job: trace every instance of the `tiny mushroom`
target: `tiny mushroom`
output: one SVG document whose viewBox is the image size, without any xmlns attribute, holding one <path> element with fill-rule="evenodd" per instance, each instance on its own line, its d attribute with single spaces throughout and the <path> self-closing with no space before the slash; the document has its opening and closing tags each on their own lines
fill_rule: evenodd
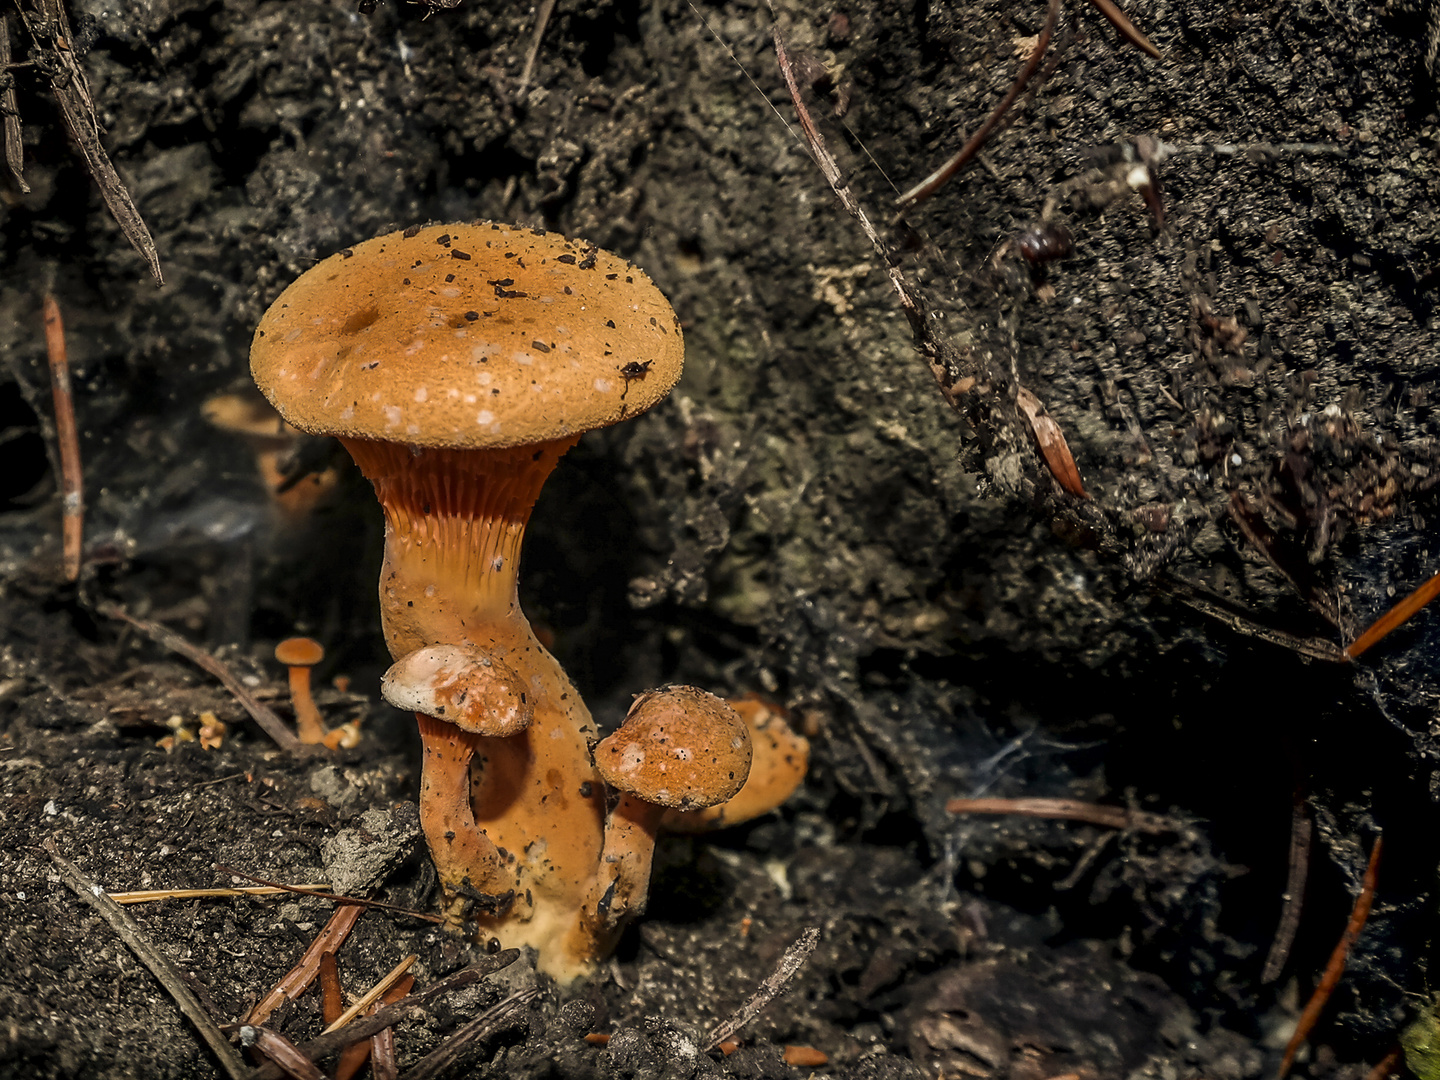
<svg viewBox="0 0 1440 1080">
<path fill-rule="evenodd" d="M 324 659 L 324 648 L 318 641 L 307 637 L 294 637 L 281 641 L 274 649 L 275 659 L 288 668 L 291 699 L 296 721 L 298 737 L 302 743 L 316 745 L 324 743 L 326 734 L 322 718 L 311 693 L 311 669 Z"/>
<path fill-rule="evenodd" d="M 603 865 L 585 910 L 596 918 L 596 934 L 617 934 L 626 919 L 644 912 L 656 833 L 667 810 L 694 811 L 720 804 L 739 793 L 751 769 L 752 747 L 745 723 L 725 701 L 693 686 L 671 686 L 638 695 L 620 728 L 597 745 L 595 753 L 596 768 L 610 789 L 620 794 L 606 825 Z"/>
<path fill-rule="evenodd" d="M 373 485 L 387 521 L 379 603 L 387 645 L 396 661 L 433 645 L 454 645 L 509 666 L 523 685 L 533 718 L 528 729 L 507 735 L 467 733 L 453 721 L 417 710 L 426 754 L 469 763 L 471 867 L 436 854 L 450 910 L 466 894 L 475 902 L 477 927 L 506 946 L 533 945 L 541 968 L 565 982 L 589 971 L 608 945 L 585 932 L 581 910 L 600 866 L 605 827 L 605 795 L 589 752 L 597 733 L 588 711 L 561 668 L 537 639 L 517 600 L 517 569 L 526 524 L 545 479 L 582 432 L 637 416 L 664 398 L 681 374 L 683 348 L 679 322 L 666 299 L 641 270 L 598 248 L 533 229 L 480 222 L 414 227 L 361 243 L 315 265 L 287 288 L 259 322 L 250 359 L 256 382 L 287 423 L 304 432 L 337 436 Z M 425 800 L 453 809 L 455 798 L 422 791 L 422 820 L 433 816 Z M 455 830 L 426 824 L 433 855 L 436 837 Z M 460 787 L 466 777 L 456 764 L 452 782 Z M 503 875 L 505 893 L 486 892 Z"/>
<path fill-rule="evenodd" d="M 254 454 L 257 469 L 282 524 L 293 527 L 300 525 L 337 487 L 340 475 L 335 468 L 328 468 L 293 479 L 287 474 L 285 464 L 302 439 L 301 434 L 284 422 L 272 406 L 252 390 L 248 393 L 227 393 L 208 398 L 201 407 L 202 414 L 213 427 L 243 437 Z"/>
</svg>

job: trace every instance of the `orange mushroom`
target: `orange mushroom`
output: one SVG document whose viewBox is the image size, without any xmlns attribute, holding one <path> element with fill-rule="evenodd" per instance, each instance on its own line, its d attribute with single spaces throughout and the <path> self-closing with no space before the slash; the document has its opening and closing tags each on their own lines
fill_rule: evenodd
<svg viewBox="0 0 1440 1080">
<path fill-rule="evenodd" d="M 274 650 L 275 659 L 288 668 L 292 706 L 296 719 L 298 737 L 302 743 L 316 745 L 324 743 L 325 731 L 323 720 L 311 693 L 311 669 L 324 659 L 324 648 L 318 641 L 307 637 L 293 637 L 280 642 Z"/>
<path fill-rule="evenodd" d="M 328 730 L 313 697 L 311 685 L 311 669 L 321 663 L 324 657 L 324 648 L 319 642 L 307 637 L 293 637 L 280 642 L 274 650 L 275 660 L 287 666 L 292 706 L 296 719 L 298 737 L 302 743 L 325 746 L 331 750 L 354 747 L 359 742 L 359 723 L 355 720 Z"/>
<path fill-rule="evenodd" d="M 289 527 L 298 525 L 337 488 L 340 473 L 333 467 L 308 474 L 292 482 L 283 465 L 302 438 L 297 431 L 284 423 L 279 414 L 261 397 L 252 392 L 220 394 L 206 400 L 201 407 L 202 414 L 212 426 L 242 437 L 252 450 L 262 482 L 274 501 L 280 520 Z"/>
<path fill-rule="evenodd" d="M 522 680 L 534 717 L 528 730 L 470 745 L 471 733 L 420 711 L 425 754 L 449 761 L 456 776 L 463 758 L 472 777 L 470 817 L 507 864 L 514 899 L 475 919 L 505 946 L 534 945 L 543 969 L 566 981 L 589 970 L 604 947 L 580 930 L 581 912 L 601 861 L 606 800 L 589 752 L 596 733 L 587 709 L 554 658 L 541 646 L 519 606 L 516 590 L 520 549 L 529 515 L 546 477 L 583 431 L 632 418 L 661 400 L 679 378 L 684 350 L 677 317 L 643 272 L 611 254 L 537 230 L 475 223 L 414 228 L 367 241 L 319 263 L 285 290 L 258 326 L 250 357 L 257 384 L 288 423 L 302 431 L 338 436 L 374 487 L 387 519 L 380 597 L 386 642 L 397 661 L 431 645 L 458 645 L 510 666 Z M 422 801 L 422 818 L 456 813 L 453 799 L 430 792 Z M 471 887 L 494 876 L 485 855 L 477 853 Z M 446 856 L 450 903 L 462 892 L 453 860 Z"/>
<path fill-rule="evenodd" d="M 621 727 L 595 747 L 596 770 L 619 798 L 606 823 L 603 863 L 585 907 L 586 918 L 593 919 L 593 935 L 602 940 L 613 940 L 627 919 L 645 911 L 656 834 L 666 810 L 698 810 L 724 802 L 740 791 L 751 769 L 752 750 L 745 724 L 726 702 L 692 686 L 671 686 L 641 694 L 636 698 Z"/>
<path fill-rule="evenodd" d="M 779 807 L 800 787 L 808 770 L 809 741 L 789 727 L 786 709 L 753 694 L 727 702 L 746 724 L 753 749 L 753 760 L 746 783 L 732 798 L 706 809 L 670 810 L 662 819 L 662 828 L 668 832 L 693 833 L 724 828 L 751 820 Z"/>
</svg>

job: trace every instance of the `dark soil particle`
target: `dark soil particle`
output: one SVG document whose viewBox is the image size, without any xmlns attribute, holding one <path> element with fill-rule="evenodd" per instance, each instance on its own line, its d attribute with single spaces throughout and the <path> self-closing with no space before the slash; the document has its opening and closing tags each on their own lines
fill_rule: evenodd
<svg viewBox="0 0 1440 1080">
<path fill-rule="evenodd" d="M 1296 1016 L 1344 926 L 1375 836 L 1387 837 L 1377 905 L 1297 1073 L 1318 1080 L 1359 1080 L 1433 988 L 1440 623 L 1425 613 L 1354 665 L 1323 660 L 1436 570 L 1435 516 L 1439 121 L 1420 2 L 1129 0 L 1126 11 L 1165 54 L 1155 62 L 1125 44 L 1087 3 L 1066 4 L 1051 59 L 980 157 L 929 201 L 894 219 L 894 198 L 954 153 L 1010 84 L 1044 18 L 1044 4 L 790 4 L 559 0 L 536 42 L 536 10 L 524 4 L 250 0 L 71 0 L 74 41 L 110 154 L 152 231 L 168 284 L 157 291 L 98 196 L 60 121 L 41 46 L 9 19 L 27 194 L 0 188 L 0 1077 L 191 1078 L 217 1068 L 161 986 L 55 872 L 46 841 L 106 890 L 216 887 L 234 871 L 291 883 L 343 881 L 402 907 L 431 911 L 436 885 L 413 821 L 419 756 L 412 722 L 377 703 L 379 512 L 341 451 L 318 439 L 294 448 L 293 475 L 336 473 L 331 495 L 308 514 L 287 514 L 263 486 L 251 445 L 206 423 L 203 402 L 248 387 L 247 350 L 258 317 L 295 275 L 338 250 L 416 222 L 491 219 L 553 230 L 631 259 L 672 299 L 686 338 L 687 375 L 671 399 L 636 422 L 587 436 L 550 481 L 528 535 L 521 597 L 605 728 L 641 689 L 675 681 L 774 698 L 812 737 L 811 776 L 786 808 L 737 830 L 661 845 L 650 909 L 592 981 L 565 994 L 548 985 L 524 1015 L 471 1045 L 451 1075 L 578 1078 L 1251 1077 L 1273 1074 Z M 236 1021 L 294 964 L 332 914 L 327 901 L 290 897 L 166 900 L 127 909 L 221 1024 Z M 261 700 L 289 717 L 274 641 L 301 632 L 325 642 L 319 701 L 330 723 L 362 719 L 360 746 L 317 761 L 287 757 L 211 678 L 95 610 L 113 601 L 214 651 Z M 884 268 L 800 145 L 770 36 L 777 17 L 824 137 L 948 350 L 962 409 L 948 408 L 919 355 Z M 85 565 L 80 587 L 62 581 L 59 488 L 40 308 L 48 291 L 64 314 L 85 470 Z M 410 953 L 422 987 L 486 951 L 408 915 L 364 915 L 338 957 L 345 988 L 358 994 Z M 396 1029 L 401 1072 L 478 1014 L 537 979 L 526 959 Z M 949 798 L 1067 797 L 1161 815 L 1156 831 L 947 812 Z M 1315 828 L 1298 937 L 1278 980 L 1260 979 L 1281 915 L 1296 799 Z M 707 1032 L 739 1008 L 808 926 L 821 942 L 783 995 L 742 1030 L 733 1055 L 705 1051 Z M 1022 385 L 1062 430 L 1090 499 L 1072 499 L 1054 483 L 1014 402 Z M 1168 147 L 1154 165 L 1164 225 L 1116 163 L 1145 137 Z M 299 1042 L 322 1028 L 315 990 L 277 1011 L 271 1026 Z M 156 743 L 207 713 L 229 728 L 218 749 Z M 785 1047 L 822 1050 L 826 1066 L 787 1065 Z"/>
</svg>

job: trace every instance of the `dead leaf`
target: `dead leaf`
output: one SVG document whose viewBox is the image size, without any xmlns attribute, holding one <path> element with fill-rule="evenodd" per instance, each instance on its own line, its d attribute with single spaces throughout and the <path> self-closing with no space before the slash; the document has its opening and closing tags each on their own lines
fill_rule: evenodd
<svg viewBox="0 0 1440 1080">
<path fill-rule="evenodd" d="M 1027 389 L 1020 387 L 1017 391 L 1017 403 L 1028 421 L 1043 459 L 1054 477 L 1067 492 L 1080 498 L 1089 498 L 1083 487 L 1080 475 L 1062 430 L 1048 415 L 1039 400 Z"/>
</svg>

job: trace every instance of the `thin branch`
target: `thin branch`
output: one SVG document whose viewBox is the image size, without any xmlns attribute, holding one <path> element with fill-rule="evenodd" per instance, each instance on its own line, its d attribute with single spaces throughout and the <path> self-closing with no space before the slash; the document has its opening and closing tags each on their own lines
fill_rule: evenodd
<svg viewBox="0 0 1440 1080">
<path fill-rule="evenodd" d="M 1261 976 L 1262 983 L 1271 983 L 1279 978 L 1287 962 L 1299 925 L 1308 876 L 1310 847 L 1312 842 L 1313 826 L 1303 794 L 1297 784 L 1292 803 L 1292 815 L 1287 882 L 1283 897 L 1282 912 Z"/>
<path fill-rule="evenodd" d="M 1345 656 L 1353 660 L 1372 647 L 1391 632 L 1410 619 L 1440 593 L 1440 574 L 1436 574 L 1392 607 L 1373 623 L 1351 644 L 1344 649 Z"/>
<path fill-rule="evenodd" d="M 1052 819 L 1075 820 L 1108 828 L 1155 833 L 1176 831 L 1176 824 L 1160 815 L 1118 807 L 1095 804 L 1067 798 L 1037 797 L 1021 798 L 956 798 L 946 802 L 946 810 L 953 813 L 1007 814 Z"/>
<path fill-rule="evenodd" d="M 1133 45 L 1156 59 L 1162 59 L 1162 53 L 1128 18 L 1121 9 L 1109 0 L 1090 0 L 1094 7 Z"/>
<path fill-rule="evenodd" d="M 61 467 L 63 562 L 66 579 L 72 583 L 78 580 L 81 566 L 84 512 L 82 467 L 63 322 L 58 305 L 53 296 L 46 294 L 43 303 L 44 325 L 55 418 L 55 428 Z"/>
<path fill-rule="evenodd" d="M 260 897 L 275 896 L 297 891 L 313 895 L 325 895 L 314 893 L 310 888 L 297 886 L 265 886 L 253 887 L 197 889 L 157 889 L 106 893 L 112 900 L 121 905 L 128 905 L 174 899 L 234 898 L 243 896 Z"/>
<path fill-rule="evenodd" d="M 513 994 L 460 1028 L 404 1075 L 403 1080 L 431 1080 L 448 1070 L 473 1043 L 488 1037 L 513 1021 L 522 1009 L 541 994 L 540 988 L 532 988 Z"/>
<path fill-rule="evenodd" d="M 107 896 L 102 888 L 84 876 L 76 866 L 59 854 L 52 841 L 46 840 L 44 847 L 69 887 L 85 902 L 91 906 L 151 972 L 175 1001 L 181 1012 L 190 1020 L 232 1080 L 239 1080 L 246 1076 L 246 1067 L 172 963 L 143 937 L 139 927 L 124 910 Z"/>
<path fill-rule="evenodd" d="M 299 1049 L 312 1060 L 318 1060 L 359 1040 L 368 1038 L 407 1019 L 421 1019 L 429 1016 L 425 1008 L 432 1000 L 476 983 L 514 962 L 519 956 L 518 950 L 511 949 L 482 959 L 442 981 L 396 1004 L 382 1008 L 370 1016 L 358 1019 L 337 1031 L 300 1044 Z M 273 1064 L 256 1069 L 245 1080 L 280 1080 L 284 1072 Z"/>
<path fill-rule="evenodd" d="M 418 954 L 410 954 L 403 959 L 343 1013 L 326 1027 L 322 1034 L 332 1033 L 347 1024 L 367 1008 L 378 1000 L 392 987 L 397 984 L 418 958 Z"/>
<path fill-rule="evenodd" d="M 337 952 L 364 911 L 363 907 L 346 906 L 337 909 L 320 933 L 302 956 L 301 960 L 252 1008 L 245 1021 L 249 1025 L 262 1025 L 283 1002 L 298 998 L 316 977 L 323 954 L 327 952 Z"/>
<path fill-rule="evenodd" d="M 325 1075 L 311 1059 L 292 1042 L 280 1033 L 268 1028 L 250 1025 L 246 1025 L 239 1028 L 239 1040 L 242 1047 L 253 1049 L 281 1068 L 286 1075 L 296 1080 L 326 1080 Z"/>
<path fill-rule="evenodd" d="M 522 101 L 529 87 L 542 45 L 543 36 L 554 9 L 556 0 L 540 0 L 536 12 L 536 23 L 532 40 L 515 93 L 516 101 Z"/>
<path fill-rule="evenodd" d="M 1050 42 L 1059 14 L 1060 0 L 1050 0 L 1046 19 L 1030 57 L 1022 68 L 1005 97 L 959 151 L 948 161 L 923 181 L 901 195 L 896 201 L 901 210 L 910 209 L 931 196 L 965 166 L 983 146 L 1038 69 Z"/>
<path fill-rule="evenodd" d="M 778 65 L 791 96 L 809 153 L 844 208 L 858 223 L 884 263 L 887 275 L 911 327 L 916 347 L 930 368 L 942 396 L 951 407 L 963 413 L 961 397 L 965 390 L 957 373 L 951 370 L 947 349 L 937 338 L 926 315 L 923 304 L 893 259 L 887 246 L 843 179 L 836 163 L 806 106 L 777 20 L 772 31 Z M 770 5 L 773 18 L 775 14 L 773 0 Z"/>
<path fill-rule="evenodd" d="M 1360 891 L 1345 929 L 1332 954 L 1320 981 L 1297 1022 L 1295 1030 L 1286 1046 L 1276 1080 L 1284 1080 L 1299 1048 L 1305 1041 L 1316 1024 L 1323 1009 L 1344 973 L 1349 951 L 1363 929 L 1370 912 L 1377 882 L 1378 870 L 1383 844 L 1383 837 L 1377 837 L 1372 848 Z"/>
<path fill-rule="evenodd" d="M 1260 624 L 1222 599 L 1181 578 L 1171 575 L 1165 579 L 1164 589 L 1182 603 L 1225 624 L 1236 632 L 1283 647 L 1310 658 L 1333 663 L 1345 663 L 1347 658 L 1342 650 L 1327 640 L 1316 637 L 1302 637 Z"/>
<path fill-rule="evenodd" d="M 258 701 L 223 663 L 208 652 L 194 645 L 161 624 L 132 615 L 115 603 L 99 603 L 95 609 L 101 615 L 128 623 L 157 643 L 185 657 L 219 680 L 239 702 L 256 722 L 282 749 L 299 757 L 314 756 L 319 749 L 302 743 L 277 714 Z"/>
<path fill-rule="evenodd" d="M 0 135 L 3 139 L 6 164 L 20 192 L 27 195 L 31 190 L 23 176 L 23 157 L 22 124 L 18 108 L 18 96 L 12 79 L 0 94 Z M 5 78 L 12 68 L 12 51 L 8 16 L 0 14 L 0 78 Z"/>
<path fill-rule="evenodd" d="M 159 258 L 151 235 L 129 193 L 106 153 L 100 139 L 101 132 L 85 75 L 72 48 L 73 36 L 62 0 L 31 0 L 17 3 L 17 9 L 37 51 L 44 54 L 55 70 L 51 77 L 51 89 L 60 108 L 62 118 L 103 198 L 125 236 L 145 261 L 157 284 L 164 285 Z"/>
<path fill-rule="evenodd" d="M 714 1028 L 706 1038 L 706 1052 L 714 1050 L 752 1020 L 776 997 L 785 989 L 816 948 L 820 939 L 820 930 L 812 927 L 807 929 L 786 949 L 774 971 L 732 1016 Z"/>
<path fill-rule="evenodd" d="M 312 887 L 289 885 L 246 874 L 223 864 L 216 864 L 215 869 L 223 873 L 258 883 L 267 887 L 282 891 L 296 893 L 341 904 L 377 908 L 440 924 L 445 923 L 443 917 L 403 907 L 369 899 L 347 896 Z"/>
</svg>

